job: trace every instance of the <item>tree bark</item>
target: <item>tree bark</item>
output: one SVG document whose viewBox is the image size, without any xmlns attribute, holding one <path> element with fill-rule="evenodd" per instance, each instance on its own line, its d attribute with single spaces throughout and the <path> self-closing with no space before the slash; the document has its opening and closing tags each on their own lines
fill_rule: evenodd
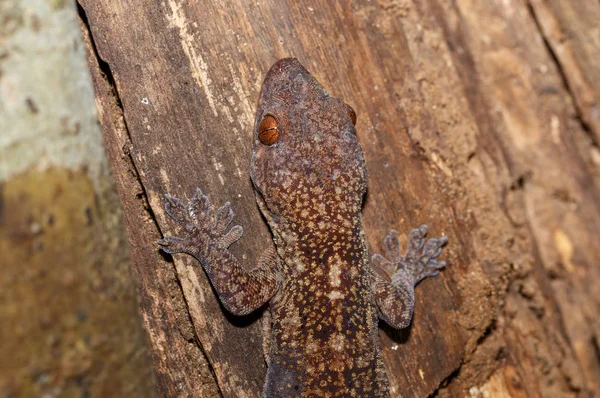
<svg viewBox="0 0 600 398">
<path fill-rule="evenodd" d="M 392 228 L 405 232 L 423 223 L 429 224 L 431 236 L 449 235 L 449 243 L 443 258 L 450 264 L 440 277 L 424 281 L 417 289 L 415 318 L 409 330 L 398 332 L 382 325 L 381 338 L 394 396 L 588 396 L 600 390 L 600 298 L 600 254 L 593 239 L 600 233 L 598 70 L 600 3 L 559 0 L 472 2 L 466 0 L 436 1 L 304 2 L 300 1 L 219 2 L 79 0 L 102 127 L 125 213 L 135 275 L 141 296 L 142 311 L 160 390 L 166 396 L 260 397 L 266 369 L 261 348 L 260 314 L 237 318 L 223 311 L 201 268 L 186 256 L 161 257 L 154 242 L 161 235 L 174 233 L 161 205 L 165 193 L 189 198 L 198 186 L 218 205 L 230 200 L 246 233 L 233 252 L 251 268 L 271 237 L 256 207 L 248 170 L 254 112 L 262 79 L 275 59 L 296 56 L 332 94 L 352 105 L 358 116 L 357 133 L 366 154 L 370 181 L 363 217 L 372 253 L 381 251 L 384 234 Z"/>
<path fill-rule="evenodd" d="M 24 0 L 0 1 L 0 396 L 5 397 L 133 397 L 157 397 L 154 370 L 149 360 L 144 332 L 140 322 L 121 207 L 105 154 L 94 101 L 94 94 L 81 35 L 75 3 L 66 1 Z"/>
</svg>

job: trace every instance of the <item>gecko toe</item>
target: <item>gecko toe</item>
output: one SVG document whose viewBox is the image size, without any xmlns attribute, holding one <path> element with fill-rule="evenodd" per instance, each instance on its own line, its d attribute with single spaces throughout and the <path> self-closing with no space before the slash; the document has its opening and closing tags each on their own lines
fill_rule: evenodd
<svg viewBox="0 0 600 398">
<path fill-rule="evenodd" d="M 215 233 L 220 235 L 224 233 L 228 226 L 231 222 L 234 216 L 234 213 L 232 209 L 230 202 L 226 202 L 223 206 L 218 209 L 215 216 Z"/>
<path fill-rule="evenodd" d="M 400 245 L 398 237 L 398 232 L 392 229 L 389 232 L 384 241 L 384 248 L 389 257 L 392 262 L 397 262 L 398 259 L 400 259 Z"/>
<path fill-rule="evenodd" d="M 162 251 L 169 254 L 182 253 L 195 253 L 191 247 L 195 246 L 187 240 L 179 237 L 173 236 L 165 236 L 165 237 L 156 241 Z"/>
<path fill-rule="evenodd" d="M 219 243 L 220 241 L 220 246 L 224 248 L 227 248 L 237 241 L 242 237 L 243 233 L 243 229 L 241 226 L 237 225 L 233 227 L 232 227 L 228 233 L 220 238 Z"/>
<path fill-rule="evenodd" d="M 210 209 L 210 201 L 208 197 L 202 193 L 202 191 L 198 188 L 196 191 L 194 196 L 188 205 L 188 212 L 198 225 L 204 224 L 208 221 Z"/>
<path fill-rule="evenodd" d="M 390 277 L 395 273 L 397 269 L 397 265 L 391 262 L 380 254 L 375 254 L 372 256 L 371 263 L 372 267 L 380 274 Z"/>
<path fill-rule="evenodd" d="M 178 198 L 169 194 L 165 194 L 165 200 L 164 207 L 166 212 L 172 219 L 178 223 L 185 223 L 187 220 L 187 214 L 186 209 L 182 201 Z"/>
</svg>

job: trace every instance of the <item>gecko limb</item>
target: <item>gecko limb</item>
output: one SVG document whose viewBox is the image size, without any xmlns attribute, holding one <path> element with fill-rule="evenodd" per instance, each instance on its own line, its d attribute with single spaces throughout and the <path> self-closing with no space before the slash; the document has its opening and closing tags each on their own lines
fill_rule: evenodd
<svg viewBox="0 0 600 398">
<path fill-rule="evenodd" d="M 414 287 L 424 278 L 438 275 L 441 268 L 445 267 L 445 262 L 435 260 L 440 254 L 447 241 L 447 237 L 429 239 L 425 244 L 425 236 L 427 232 L 427 226 L 423 225 L 411 231 L 408 236 L 407 251 L 404 256 L 400 256 L 400 244 L 398 238 L 398 232 L 394 230 L 390 231 L 384 241 L 384 248 L 387 254 L 387 258 L 379 254 L 375 254 L 372 258 L 371 264 L 378 272 L 374 285 L 374 291 L 381 318 L 393 327 L 398 329 L 407 327 L 410 323 L 414 308 Z"/>
<path fill-rule="evenodd" d="M 273 247 L 266 250 L 261 257 L 258 266 L 249 271 L 245 270 L 227 248 L 242 237 L 243 231 L 242 226 L 236 225 L 228 230 L 234 214 L 229 201 L 215 211 L 208 198 L 198 189 L 190 202 L 186 205 L 179 199 L 169 195 L 165 195 L 165 209 L 167 214 L 182 228 L 182 236 L 167 236 L 157 241 L 163 251 L 170 254 L 185 253 L 197 259 L 203 267 L 225 308 L 234 315 L 245 315 L 264 305 L 275 293 L 278 287 L 277 268 L 277 255 Z"/>
</svg>

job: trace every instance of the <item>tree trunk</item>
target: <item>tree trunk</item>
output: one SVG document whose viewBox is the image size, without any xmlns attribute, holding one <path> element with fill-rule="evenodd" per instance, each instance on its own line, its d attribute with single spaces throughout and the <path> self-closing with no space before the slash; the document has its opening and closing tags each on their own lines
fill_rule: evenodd
<svg viewBox="0 0 600 398">
<path fill-rule="evenodd" d="M 448 235 L 450 243 L 443 256 L 450 266 L 438 277 L 418 285 L 415 317 L 409 331 L 397 332 L 382 325 L 381 338 L 394 396 L 588 396 L 600 390 L 600 296 L 600 254 L 593 239 L 600 234 L 599 190 L 600 92 L 600 3 L 563 0 L 496 1 L 488 2 L 453 1 L 287 2 L 271 0 L 250 2 L 79 0 L 102 127 L 125 213 L 135 277 L 141 294 L 142 312 L 161 392 L 166 396 L 260 397 L 266 370 L 261 347 L 260 314 L 236 318 L 222 309 L 202 269 L 187 256 L 162 257 L 154 241 L 163 234 L 175 233 L 161 206 L 165 192 L 189 198 L 198 186 L 218 205 L 230 200 L 246 233 L 233 251 L 249 267 L 255 264 L 270 235 L 256 207 L 248 170 L 254 113 L 262 78 L 277 58 L 296 56 L 332 94 L 352 105 L 358 116 L 357 128 L 369 169 L 369 191 L 363 214 L 371 252 L 381 251 L 383 237 L 391 227 L 404 232 L 425 222 L 433 236 Z"/>
<path fill-rule="evenodd" d="M 94 101 L 94 93 L 87 63 L 75 3 L 66 1 L 24 0 L 0 2 L 0 397 L 157 397 L 154 373 L 146 348 L 146 339 L 140 322 L 121 207 L 105 154 Z"/>
</svg>

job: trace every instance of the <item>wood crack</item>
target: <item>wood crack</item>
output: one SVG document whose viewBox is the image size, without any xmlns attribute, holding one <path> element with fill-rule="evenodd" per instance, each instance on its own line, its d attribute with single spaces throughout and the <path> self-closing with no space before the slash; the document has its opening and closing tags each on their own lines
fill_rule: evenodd
<svg viewBox="0 0 600 398">
<path fill-rule="evenodd" d="M 142 201 L 142 206 L 152 224 L 160 236 L 164 237 L 157 218 L 149 202 L 146 189 L 141 179 L 139 171 L 131 152 L 133 148 L 132 138 L 124 114 L 123 106 L 116 82 L 109 63 L 102 58 L 98 50 L 87 16 L 85 9 L 79 1 L 76 3 L 78 13 L 82 26 L 85 31 L 91 47 L 95 61 L 107 85 L 110 89 L 110 94 L 118 111 L 118 115 L 122 128 L 126 135 L 127 141 L 121 150 L 127 164 L 130 173 L 134 178 L 139 189 L 136 194 L 136 198 Z M 185 340 L 194 344 L 203 356 L 216 386 L 219 396 L 223 396 L 215 371 L 211 363 L 208 359 L 192 321 L 189 304 L 183 290 L 182 284 L 172 258 L 170 255 L 163 255 L 172 266 L 172 272 L 176 283 L 177 289 L 172 299 L 176 300 L 181 299 L 185 307 L 186 319 L 189 327 L 180 326 L 180 333 Z M 182 327 L 191 330 L 194 337 L 190 340 L 181 329 Z"/>
<path fill-rule="evenodd" d="M 570 83 L 565 67 L 559 58 L 550 41 L 550 39 L 546 33 L 541 23 L 540 18 L 531 1 L 527 1 L 527 8 L 532 19 L 533 20 L 545 47 L 560 76 L 564 89 L 568 93 L 575 110 L 575 118 L 584 132 L 589 138 L 593 146 L 597 148 L 600 144 L 595 136 L 591 126 L 589 124 L 585 119 L 584 112 L 581 108 L 581 104 L 574 91 Z"/>
</svg>

